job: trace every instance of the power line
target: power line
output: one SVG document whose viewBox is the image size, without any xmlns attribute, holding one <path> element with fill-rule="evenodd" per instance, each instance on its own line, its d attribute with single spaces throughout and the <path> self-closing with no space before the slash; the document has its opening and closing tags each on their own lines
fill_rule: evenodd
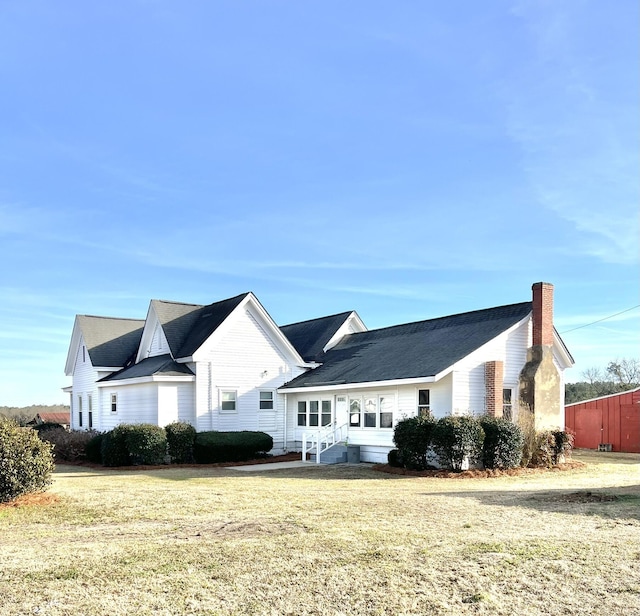
<svg viewBox="0 0 640 616">
<path fill-rule="evenodd" d="M 562 335 L 583 328 L 593 325 L 606 320 L 610 319 L 614 317 L 625 313 L 640 307 L 640 304 L 617 313 L 608 316 L 587 324 L 559 333 Z"/>
</svg>

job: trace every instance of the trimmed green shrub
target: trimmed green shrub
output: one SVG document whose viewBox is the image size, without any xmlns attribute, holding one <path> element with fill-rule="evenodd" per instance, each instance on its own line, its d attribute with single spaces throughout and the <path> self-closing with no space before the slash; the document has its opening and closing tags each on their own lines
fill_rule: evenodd
<svg viewBox="0 0 640 616">
<path fill-rule="evenodd" d="M 124 429 L 117 429 L 121 427 L 120 426 L 102 435 L 101 444 L 101 463 L 105 466 L 111 467 L 126 466 L 130 464 L 128 451 L 125 439 L 126 433 Z"/>
<path fill-rule="evenodd" d="M 519 466 L 521 461 L 524 442 L 524 435 L 522 429 L 517 425 L 506 419 L 486 415 L 478 418 L 485 435 L 482 450 L 482 461 L 485 468 L 490 469 L 498 469 L 513 468 Z"/>
<path fill-rule="evenodd" d="M 434 418 L 430 415 L 406 418 L 398 421 L 394 430 L 393 440 L 398 450 L 398 461 L 401 461 L 401 465 L 407 468 L 422 470 L 429 467 L 428 460 L 428 452 L 431 445 L 432 432 L 436 423 Z"/>
<path fill-rule="evenodd" d="M 156 465 L 164 463 L 167 452 L 167 440 L 164 428 L 151 424 L 139 423 L 141 424 L 122 424 L 114 430 L 121 429 L 125 431 L 125 441 L 131 465 Z"/>
<path fill-rule="evenodd" d="M 387 457 L 387 461 L 389 466 L 396 467 L 403 467 L 402 459 L 400 453 L 398 449 L 393 449 L 388 452 Z"/>
<path fill-rule="evenodd" d="M 66 461 L 71 462 L 86 459 L 86 447 L 88 443 L 95 435 L 95 431 L 74 430 L 70 431 L 63 429 L 51 429 L 39 433 L 41 440 L 49 442 L 54 445 L 54 454 L 56 461 Z"/>
<path fill-rule="evenodd" d="M 484 432 L 478 420 L 471 416 L 452 416 L 438 419 L 432 431 L 432 445 L 441 465 L 456 471 L 462 470 L 464 461 L 468 458 L 469 462 L 473 463 L 480 459 L 482 452 L 482 447 L 484 439 Z"/>
<path fill-rule="evenodd" d="M 196 435 L 196 431 L 194 427 L 188 423 L 184 422 L 176 422 L 165 426 L 168 450 L 172 463 L 182 464 L 183 463 L 190 463 L 194 461 L 194 446 Z"/>
<path fill-rule="evenodd" d="M 273 440 L 271 436 L 262 432 L 249 431 L 227 432 L 208 431 L 197 433 L 194 445 L 194 455 L 196 463 L 211 463 L 244 461 L 263 456 L 273 448 Z"/>
<path fill-rule="evenodd" d="M 30 428 L 19 427 L 14 421 L 0 418 L 0 502 L 8 502 L 26 493 L 44 491 L 51 482 L 51 474 L 54 468 L 54 463 L 51 443 L 42 441 L 36 432 Z"/>
<path fill-rule="evenodd" d="M 102 444 L 105 434 L 103 433 L 95 433 L 94 431 L 92 438 L 85 444 L 85 456 L 88 461 L 95 464 L 103 464 L 102 451 Z"/>
</svg>

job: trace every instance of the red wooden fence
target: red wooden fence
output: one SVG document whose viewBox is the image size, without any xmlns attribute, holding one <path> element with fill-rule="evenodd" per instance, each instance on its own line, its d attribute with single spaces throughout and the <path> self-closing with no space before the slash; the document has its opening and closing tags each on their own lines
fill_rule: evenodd
<svg viewBox="0 0 640 616">
<path fill-rule="evenodd" d="M 565 428 L 575 433 L 575 447 L 597 449 L 600 444 L 612 444 L 612 451 L 640 453 L 640 388 L 638 389 L 565 406 Z"/>
</svg>

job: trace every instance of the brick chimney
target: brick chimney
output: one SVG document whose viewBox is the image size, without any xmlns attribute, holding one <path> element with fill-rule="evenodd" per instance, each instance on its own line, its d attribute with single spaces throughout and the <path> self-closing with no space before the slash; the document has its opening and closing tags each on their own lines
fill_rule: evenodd
<svg viewBox="0 0 640 616">
<path fill-rule="evenodd" d="M 539 282 L 532 285 L 532 345 L 527 351 L 527 360 L 520 373 L 519 382 L 519 420 L 521 424 L 528 418 L 532 419 L 535 431 L 562 429 L 564 422 L 564 410 L 561 393 L 561 378 L 553 360 L 554 329 L 553 324 L 553 284 Z"/>
<path fill-rule="evenodd" d="M 532 285 L 533 299 L 533 346 L 542 345 L 549 346 L 553 345 L 553 335 L 554 331 L 553 322 L 553 284 L 544 282 L 539 282 Z"/>
</svg>

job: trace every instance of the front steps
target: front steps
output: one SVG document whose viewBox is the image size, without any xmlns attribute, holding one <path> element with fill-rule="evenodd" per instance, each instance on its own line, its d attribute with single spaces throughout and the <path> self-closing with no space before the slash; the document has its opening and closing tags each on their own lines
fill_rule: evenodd
<svg viewBox="0 0 640 616">
<path fill-rule="evenodd" d="M 330 464 L 347 463 L 347 447 L 342 444 L 337 444 L 320 454 L 320 464 Z M 316 462 L 316 453 L 309 453 L 309 461 Z"/>
</svg>

